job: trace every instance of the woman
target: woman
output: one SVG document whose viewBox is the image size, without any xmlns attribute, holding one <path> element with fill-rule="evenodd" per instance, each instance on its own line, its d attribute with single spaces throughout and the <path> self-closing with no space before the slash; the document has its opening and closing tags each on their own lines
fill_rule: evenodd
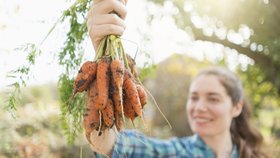
<svg viewBox="0 0 280 158">
<path fill-rule="evenodd" d="M 196 78 L 192 81 L 189 91 L 189 98 L 186 106 L 189 123 L 194 134 L 193 136 L 182 138 L 175 138 L 168 140 L 161 140 L 147 137 L 143 134 L 132 131 L 125 130 L 117 134 L 112 130 L 105 131 L 101 136 L 97 136 L 97 133 L 93 131 L 91 135 L 92 144 L 91 148 L 98 153 L 96 156 L 105 155 L 111 157 L 131 157 L 135 158 L 158 157 L 173 157 L 196 158 L 261 158 L 266 157 L 261 151 L 262 138 L 260 134 L 249 125 L 249 113 L 248 108 L 244 102 L 242 85 L 239 79 L 231 72 L 226 69 L 218 67 L 214 67 L 205 70 L 199 73 Z M 116 34 L 121 35 L 125 29 L 124 21 L 126 14 L 126 10 L 125 5 L 127 1 L 107 0 L 96 0 L 88 16 L 88 26 L 89 34 L 95 49 L 96 50 L 100 40 L 105 36 L 109 34 Z M 118 14 L 111 14 L 113 12 Z"/>
</svg>

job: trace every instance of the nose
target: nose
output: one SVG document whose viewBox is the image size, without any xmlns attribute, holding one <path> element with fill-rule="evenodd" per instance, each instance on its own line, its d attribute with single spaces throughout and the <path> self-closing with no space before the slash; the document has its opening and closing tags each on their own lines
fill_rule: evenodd
<svg viewBox="0 0 280 158">
<path fill-rule="evenodd" d="M 205 101 L 203 99 L 199 99 L 196 103 L 195 108 L 197 111 L 206 111 L 207 109 L 207 107 Z"/>
</svg>

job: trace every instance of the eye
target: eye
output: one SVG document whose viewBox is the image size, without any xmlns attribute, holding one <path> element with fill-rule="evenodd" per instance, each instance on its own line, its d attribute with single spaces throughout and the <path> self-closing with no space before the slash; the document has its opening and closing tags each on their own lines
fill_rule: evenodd
<svg viewBox="0 0 280 158">
<path fill-rule="evenodd" d="M 220 101 L 219 98 L 213 97 L 209 97 L 208 100 L 209 102 L 214 103 L 218 103 Z"/>
<path fill-rule="evenodd" d="M 199 99 L 198 96 L 190 96 L 189 99 L 194 102 L 198 100 Z"/>
</svg>

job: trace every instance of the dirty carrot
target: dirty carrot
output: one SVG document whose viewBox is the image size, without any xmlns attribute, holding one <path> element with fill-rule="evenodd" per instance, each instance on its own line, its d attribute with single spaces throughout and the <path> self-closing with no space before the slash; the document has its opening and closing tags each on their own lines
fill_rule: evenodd
<svg viewBox="0 0 280 158">
<path fill-rule="evenodd" d="M 131 102 L 127 96 L 126 92 L 125 94 L 123 106 L 124 106 L 124 115 L 128 118 L 133 122 L 135 118 L 137 115 L 135 112 L 135 111 L 132 104 L 131 103 Z"/>
<path fill-rule="evenodd" d="M 135 64 L 136 66 L 136 62 L 135 61 L 130 55 L 126 54 L 127 57 L 130 70 L 135 79 L 138 79 L 138 75 L 137 70 Z"/>
<path fill-rule="evenodd" d="M 122 123 L 123 125 L 122 120 L 122 114 L 121 114 L 117 112 L 115 112 L 115 124 L 118 131 L 120 131 L 122 128 Z"/>
<path fill-rule="evenodd" d="M 124 69 L 124 65 L 122 61 L 116 59 L 111 62 L 110 67 L 112 76 L 112 80 L 111 80 L 113 88 L 113 98 L 114 104 L 116 108 L 116 109 L 119 113 L 123 113 L 123 103 L 122 96 L 123 98 L 122 89 L 123 85 Z"/>
<path fill-rule="evenodd" d="M 74 82 L 74 94 L 78 92 L 82 92 L 86 90 L 88 86 L 92 81 L 95 77 L 96 73 L 97 65 L 96 63 L 91 61 L 87 61 L 82 65 Z"/>
<path fill-rule="evenodd" d="M 137 84 L 137 91 L 139 95 L 139 97 L 141 104 L 142 108 L 146 105 L 147 101 L 147 94 L 144 89 L 141 85 Z"/>
<path fill-rule="evenodd" d="M 98 130 L 98 128 L 100 125 L 100 116 L 97 108 L 96 107 L 96 103 L 97 93 L 96 81 L 93 81 L 92 85 L 91 83 L 89 89 L 87 92 L 86 99 L 86 111 L 84 115 L 84 121 L 83 123 L 88 141 L 90 141 L 90 134 L 92 130 Z"/>
<path fill-rule="evenodd" d="M 124 90 L 126 94 L 127 99 L 129 99 L 131 104 L 132 105 L 135 112 L 139 117 L 142 117 L 142 108 L 139 97 L 136 85 L 133 80 L 131 75 L 129 71 L 126 70 L 124 76 L 124 86 L 123 84 Z"/>
<path fill-rule="evenodd" d="M 111 99 L 108 99 L 107 104 L 105 108 L 101 110 L 102 114 L 102 116 L 104 123 L 107 126 L 105 127 L 111 128 L 113 126 L 115 118 L 114 117 L 114 107 L 113 103 Z"/>
<path fill-rule="evenodd" d="M 97 99 L 97 109 L 101 110 L 105 108 L 107 104 L 109 89 L 109 78 L 110 80 L 109 71 L 109 60 L 105 57 L 104 57 L 98 62 L 97 69 L 97 73 L 96 77 L 97 83 L 98 96 Z"/>
</svg>

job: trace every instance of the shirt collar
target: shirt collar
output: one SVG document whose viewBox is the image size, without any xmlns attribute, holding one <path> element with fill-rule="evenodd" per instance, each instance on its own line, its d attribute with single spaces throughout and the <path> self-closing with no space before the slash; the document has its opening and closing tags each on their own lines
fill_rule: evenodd
<svg viewBox="0 0 280 158">
<path fill-rule="evenodd" d="M 206 144 L 205 143 L 200 137 L 200 136 L 196 134 L 192 136 L 191 139 L 192 143 L 199 148 L 203 149 L 203 150 L 212 155 L 214 155 L 214 153 L 212 149 Z M 233 144 L 233 148 L 231 156 L 233 157 L 231 158 L 238 158 L 238 152 L 237 145 L 235 144 Z"/>
</svg>

